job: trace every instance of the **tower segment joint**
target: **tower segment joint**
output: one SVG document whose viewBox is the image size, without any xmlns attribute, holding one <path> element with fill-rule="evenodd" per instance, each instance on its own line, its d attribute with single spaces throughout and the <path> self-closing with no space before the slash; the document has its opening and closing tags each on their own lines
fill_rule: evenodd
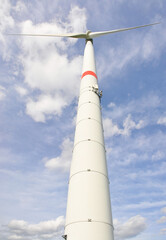
<svg viewBox="0 0 166 240">
<path fill-rule="evenodd" d="M 77 175 L 78 174 L 86 173 L 89 172 L 93 173 L 100 174 L 107 179 L 107 180 L 110 185 L 110 182 L 108 176 L 104 173 L 96 170 L 90 169 L 85 169 L 87 170 L 82 170 L 74 173 L 70 176 L 69 183 L 70 183 L 71 178 Z"/>
</svg>

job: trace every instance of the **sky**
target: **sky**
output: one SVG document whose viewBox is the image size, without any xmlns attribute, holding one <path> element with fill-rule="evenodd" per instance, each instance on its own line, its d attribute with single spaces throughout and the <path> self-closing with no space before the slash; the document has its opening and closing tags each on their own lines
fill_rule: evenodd
<svg viewBox="0 0 166 240">
<path fill-rule="evenodd" d="M 69 172 L 72 154 L 75 127 L 75 123 L 85 41 L 73 39 L 9 36 L 5 33 L 29 33 L 52 34 L 71 32 L 102 31 L 136 26 L 156 22 L 161 22 L 161 24 L 146 28 L 104 36 L 94 40 L 94 44 L 99 85 L 103 95 L 101 103 L 106 146 L 112 210 L 114 225 L 115 240 L 129 239 L 134 240 L 164 240 L 166 236 L 166 96 L 166 2 L 162 0 L 90 0 L 70 0 L 40 0 L 0 0 L 0 168 L 0 240 L 60 240 L 64 230 Z"/>
</svg>

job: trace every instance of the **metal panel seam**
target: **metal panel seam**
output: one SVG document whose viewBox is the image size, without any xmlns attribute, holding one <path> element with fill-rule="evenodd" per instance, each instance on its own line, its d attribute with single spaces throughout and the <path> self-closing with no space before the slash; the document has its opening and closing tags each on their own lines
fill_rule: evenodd
<svg viewBox="0 0 166 240">
<path fill-rule="evenodd" d="M 86 118 L 79 120 L 80 121 L 76 122 L 76 126 L 81 122 L 87 120 L 91 120 L 95 121 L 102 126 L 103 126 L 101 121 L 95 120 L 97 119 L 92 118 L 88 117 L 90 118 Z"/>
<path fill-rule="evenodd" d="M 114 226 L 110 223 L 96 220 L 88 219 L 89 220 L 84 220 L 80 221 L 82 220 L 78 221 L 72 222 L 65 225 L 65 229 L 68 225 L 74 224 L 81 223 L 99 223 L 106 224 L 110 226 L 114 229 Z"/>
<path fill-rule="evenodd" d="M 82 105 L 86 104 L 91 103 L 95 105 L 100 109 L 102 108 L 97 104 L 93 102 L 89 101 L 87 102 L 85 102 L 81 104 L 78 106 L 78 111 Z"/>
<path fill-rule="evenodd" d="M 103 175 L 108 181 L 109 184 L 109 180 L 108 176 L 101 172 L 95 170 L 87 169 L 88 170 L 79 171 L 71 175 L 69 181 L 70 183 L 71 178 L 80 173 L 87 173 L 88 171 L 88 175 L 91 171 L 93 173 L 97 173 Z"/>
<path fill-rule="evenodd" d="M 106 150 L 104 144 L 101 143 L 95 140 L 90 139 L 87 139 L 79 141 L 74 145 L 73 150 L 74 152 L 75 147 L 79 144 L 86 141 L 90 141 L 95 142 L 99 144 L 104 148 L 104 149 L 106 153 Z"/>
</svg>

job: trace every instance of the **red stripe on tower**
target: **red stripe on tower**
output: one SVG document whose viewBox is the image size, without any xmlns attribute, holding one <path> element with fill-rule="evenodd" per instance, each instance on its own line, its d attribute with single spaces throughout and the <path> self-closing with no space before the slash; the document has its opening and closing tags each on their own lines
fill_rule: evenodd
<svg viewBox="0 0 166 240">
<path fill-rule="evenodd" d="M 81 79 L 86 76 L 88 75 L 92 75 L 93 76 L 97 79 L 97 75 L 92 71 L 87 71 L 83 73 Z"/>
</svg>

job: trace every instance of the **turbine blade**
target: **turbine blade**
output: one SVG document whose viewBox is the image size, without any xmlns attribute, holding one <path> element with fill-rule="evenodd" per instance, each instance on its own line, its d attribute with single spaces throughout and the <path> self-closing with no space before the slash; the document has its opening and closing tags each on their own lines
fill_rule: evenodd
<svg viewBox="0 0 166 240">
<path fill-rule="evenodd" d="M 160 23 L 158 22 L 159 23 L 155 23 L 144 25 L 134 27 L 126 28 L 125 28 L 114 30 L 98 32 L 94 32 L 80 33 L 75 33 L 59 34 L 38 34 L 24 33 L 26 34 L 18 33 L 8 33 L 4 35 L 17 36 L 21 36 L 44 37 L 64 37 L 77 38 L 81 38 L 90 39 L 104 35 L 115 33 L 119 32 L 126 31 L 139 28 L 155 25 Z"/>
<path fill-rule="evenodd" d="M 93 38 L 98 37 L 104 35 L 111 34 L 119 32 L 126 31 L 139 28 L 150 26 L 158 24 L 160 24 L 159 21 L 158 23 L 154 23 L 145 25 L 137 26 L 135 27 L 125 28 L 114 30 L 99 32 L 91 32 L 88 34 L 88 38 Z"/>
<path fill-rule="evenodd" d="M 86 34 L 84 33 L 77 33 L 69 34 L 71 33 L 67 34 L 33 34 L 29 33 L 25 34 L 15 33 L 17 34 L 6 34 L 4 35 L 17 36 L 28 36 L 32 37 L 30 36 L 35 37 L 63 37 L 78 38 L 86 38 Z"/>
</svg>

